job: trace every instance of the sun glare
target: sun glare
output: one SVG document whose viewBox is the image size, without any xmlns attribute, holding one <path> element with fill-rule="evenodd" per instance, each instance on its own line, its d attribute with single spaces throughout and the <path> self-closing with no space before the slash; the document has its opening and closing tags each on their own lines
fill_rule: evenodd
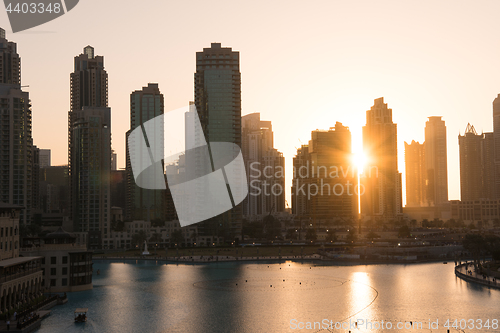
<svg viewBox="0 0 500 333">
<path fill-rule="evenodd" d="M 358 169 L 358 174 L 361 174 L 366 163 L 366 156 L 363 151 L 358 151 L 353 154 L 353 162 L 354 166 Z"/>
</svg>

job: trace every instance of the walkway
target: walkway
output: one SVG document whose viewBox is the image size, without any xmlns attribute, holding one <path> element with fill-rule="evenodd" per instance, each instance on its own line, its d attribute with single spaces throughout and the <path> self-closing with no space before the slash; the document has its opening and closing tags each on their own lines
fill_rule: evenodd
<svg viewBox="0 0 500 333">
<path fill-rule="evenodd" d="M 489 276 L 483 277 L 483 275 L 475 272 L 473 263 L 465 263 L 455 267 L 455 274 L 459 277 L 467 281 L 480 284 L 496 289 L 500 289 L 500 283 L 499 279 L 495 279 Z"/>
</svg>

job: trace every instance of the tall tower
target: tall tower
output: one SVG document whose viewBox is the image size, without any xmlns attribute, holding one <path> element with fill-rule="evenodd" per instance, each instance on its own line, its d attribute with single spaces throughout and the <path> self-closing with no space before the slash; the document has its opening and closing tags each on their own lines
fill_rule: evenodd
<svg viewBox="0 0 500 333">
<path fill-rule="evenodd" d="M 5 31 L 0 28 L 0 126 L 1 130 L 0 141 L 0 202 L 23 207 L 20 213 L 20 223 L 25 224 L 31 223 L 32 189 L 33 184 L 32 171 L 33 140 L 32 135 L 32 114 L 29 93 L 21 91 L 20 68 L 20 58 L 16 50 L 16 43 L 8 41 L 5 37 Z"/>
<path fill-rule="evenodd" d="M 127 218 L 135 220 L 151 220 L 163 218 L 163 203 L 164 191 L 145 189 L 137 186 L 133 176 L 129 153 L 127 148 L 126 162 L 127 180 L 127 209 L 126 214 Z M 148 86 L 136 91 L 132 92 L 130 96 L 130 129 L 126 135 L 128 140 L 129 133 L 133 131 L 136 127 L 141 126 L 146 122 L 164 113 L 164 97 L 156 83 L 148 83 Z M 148 137 L 150 147 L 160 147 L 158 151 L 164 151 L 164 139 L 163 126 L 154 128 L 162 129 L 157 133 L 151 133 Z M 140 151 L 141 157 L 148 162 L 150 158 L 148 151 Z"/>
<path fill-rule="evenodd" d="M 223 48 L 220 43 L 212 43 L 210 48 L 204 48 L 202 52 L 196 52 L 196 72 L 194 76 L 195 94 L 195 104 L 207 142 L 228 142 L 233 143 L 241 147 L 241 76 L 239 68 L 239 53 L 231 48 Z M 242 209 L 241 204 L 227 212 L 201 223 L 199 227 L 199 234 L 224 236 L 226 240 L 233 239 L 240 239 L 241 233 Z M 239 153 L 235 151 L 234 156 Z"/>
<path fill-rule="evenodd" d="M 411 144 L 405 143 L 405 160 L 406 182 L 406 207 L 418 207 L 426 205 L 426 169 L 425 158 L 424 145 L 412 140 Z"/>
<path fill-rule="evenodd" d="M 484 133 L 479 135 L 471 124 L 468 124 L 464 135 L 459 135 L 460 167 L 460 177 L 461 201 L 472 201 L 482 199 L 494 200 L 496 195 L 495 186 L 495 177 L 494 172 L 495 168 L 494 159 L 494 133 Z"/>
<path fill-rule="evenodd" d="M 468 124 L 463 136 L 458 135 L 460 162 L 460 179 L 461 201 L 470 201 L 477 200 L 483 197 L 482 188 L 483 181 L 482 176 L 482 160 L 481 147 L 483 139 L 483 136 L 478 134 L 475 129 L 471 124 Z"/>
<path fill-rule="evenodd" d="M 374 105 L 366 113 L 366 124 L 363 128 L 363 148 L 368 161 L 369 167 L 363 174 L 363 178 L 362 182 L 365 188 L 365 193 L 361 196 L 362 206 L 361 212 L 369 216 L 380 216 L 384 218 L 393 218 L 402 213 L 401 175 L 398 171 L 397 160 L 397 125 L 392 122 L 392 109 L 389 109 L 383 98 L 379 98 L 374 101 Z"/>
<path fill-rule="evenodd" d="M 500 199 L 500 93 L 494 100 L 493 103 L 493 126 L 494 148 L 494 169 L 495 199 Z"/>
<path fill-rule="evenodd" d="M 87 45 L 82 53 L 74 58 L 74 72 L 70 74 L 71 91 L 70 108 L 68 115 L 68 164 L 70 195 L 70 214 L 75 232 L 89 232 L 89 248 L 95 248 L 106 247 L 110 236 L 110 202 L 111 142 L 111 112 L 108 106 L 108 77 L 104 67 L 104 60 L 102 56 L 95 56 L 93 47 Z"/>
<path fill-rule="evenodd" d="M 426 122 L 425 133 L 425 154 L 427 184 L 427 200 L 430 206 L 438 206 L 448 203 L 447 166 L 446 125 L 445 123 L 439 116 L 433 116 Z"/>
</svg>

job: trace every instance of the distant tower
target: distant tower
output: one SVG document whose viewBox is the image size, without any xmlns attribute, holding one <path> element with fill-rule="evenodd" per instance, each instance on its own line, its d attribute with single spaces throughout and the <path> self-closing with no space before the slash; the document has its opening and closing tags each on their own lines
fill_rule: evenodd
<svg viewBox="0 0 500 333">
<path fill-rule="evenodd" d="M 284 179 L 285 160 L 282 153 L 274 149 L 273 134 L 271 121 L 264 121 L 260 120 L 260 113 L 252 113 L 242 117 L 242 151 L 247 172 L 247 180 L 251 194 L 243 201 L 243 215 L 250 216 L 256 216 L 273 212 L 283 212 L 285 209 L 285 188 Z"/>
<path fill-rule="evenodd" d="M 202 52 L 196 52 L 196 72 L 194 76 L 195 90 L 195 104 L 203 130 L 208 142 L 231 142 L 241 147 L 241 78 L 239 66 L 239 52 L 233 50 L 229 47 L 221 47 L 221 43 L 212 43 L 210 48 L 204 48 Z M 198 228 L 200 235 L 215 235 L 224 236 L 226 240 L 235 239 L 241 239 L 242 223 L 242 203 L 231 210 L 199 224 Z M 233 155 L 236 156 L 238 152 Z"/>
<path fill-rule="evenodd" d="M 493 103 L 493 126 L 494 148 L 494 167 L 495 171 L 494 173 L 495 195 L 495 199 L 500 199 L 500 93 L 494 100 Z"/>
<path fill-rule="evenodd" d="M 32 114 L 29 93 L 21 90 L 20 69 L 21 71 L 20 58 L 17 52 L 16 43 L 8 41 L 5 37 L 5 31 L 0 28 L 0 159 L 0 202 L 23 207 L 20 213 L 20 224 L 29 224 L 31 220 L 33 177 L 32 169 L 33 159 Z"/>
<path fill-rule="evenodd" d="M 460 179 L 461 201 L 472 201 L 484 198 L 483 191 L 483 175 L 482 171 L 483 167 L 482 158 L 482 149 L 483 135 L 479 135 L 471 124 L 468 124 L 464 134 L 458 136 L 460 156 Z"/>
<path fill-rule="evenodd" d="M 129 153 L 127 148 L 126 164 L 127 176 L 127 209 L 126 214 L 127 218 L 135 220 L 162 219 L 164 216 L 163 211 L 164 191 L 145 189 L 137 186 L 132 172 L 132 165 L 130 159 Z M 127 143 L 129 134 L 136 128 L 143 125 L 147 121 L 164 114 L 164 96 L 160 91 L 157 83 L 148 83 L 148 86 L 136 91 L 132 92 L 130 96 L 130 129 L 127 133 Z M 158 133 L 149 133 L 148 138 L 150 147 L 160 147 L 159 151 L 164 151 L 164 139 L 163 126 L 161 126 L 162 130 Z M 150 159 L 148 151 L 140 151 L 141 157 L 146 160 Z"/>
<path fill-rule="evenodd" d="M 401 175 L 398 171 L 397 158 L 397 126 L 392 120 L 392 109 L 389 109 L 383 98 L 375 99 L 374 105 L 366 113 L 366 124 L 363 128 L 363 149 L 368 159 L 369 168 L 364 171 L 369 173 L 365 174 L 362 183 L 365 187 L 365 194 L 361 196 L 361 212 L 369 216 L 379 216 L 389 218 L 393 218 L 402 213 Z"/>
<path fill-rule="evenodd" d="M 426 123 L 425 132 L 425 156 L 427 184 L 427 200 L 430 206 L 438 206 L 448 203 L 447 166 L 447 156 L 446 133 L 446 129 L 445 122 L 439 117 L 433 116 L 435 117 L 429 117 L 429 119 Z"/>
<path fill-rule="evenodd" d="M 411 144 L 405 143 L 405 164 L 406 186 L 406 207 L 418 207 L 426 205 L 426 173 L 425 154 L 424 145 L 412 140 Z"/>
</svg>

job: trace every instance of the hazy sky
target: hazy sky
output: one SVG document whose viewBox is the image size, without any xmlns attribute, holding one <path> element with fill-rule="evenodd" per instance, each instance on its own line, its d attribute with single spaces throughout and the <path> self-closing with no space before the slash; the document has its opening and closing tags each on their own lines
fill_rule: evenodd
<svg viewBox="0 0 500 333">
<path fill-rule="evenodd" d="M 150 82 L 157 82 L 165 98 L 165 111 L 185 106 L 193 97 L 195 53 L 217 41 L 240 52 L 242 80 L 242 115 L 260 111 L 262 120 L 272 120 L 276 146 L 286 157 L 287 199 L 290 204 L 291 166 L 297 147 L 308 142 L 312 130 L 329 128 L 339 121 L 351 128 L 355 151 L 361 148 L 361 128 L 365 123 L 365 113 L 373 104 L 374 98 L 383 97 L 393 111 L 393 119 L 398 125 L 398 150 L 399 170 L 404 174 L 404 141 L 423 141 L 425 122 L 428 116 L 442 115 L 447 127 L 449 199 L 459 199 L 459 173 L 458 136 L 470 121 L 479 132 L 492 130 L 492 101 L 500 91 L 500 1 L 290 1 L 170 1 L 82 0 L 74 9 L 58 19 L 27 31 L 12 35 L 5 11 L 0 11 L 0 26 L 7 30 L 7 39 L 17 42 L 22 61 L 22 85 L 28 85 L 33 107 L 33 135 L 36 146 L 52 149 L 52 165 L 67 164 L 67 115 L 69 107 L 69 76 L 73 68 L 73 58 L 89 44 L 95 47 L 96 54 L 104 56 L 109 79 L 109 105 L 112 111 L 112 145 L 118 154 L 118 166 L 124 167 L 125 133 L 129 128 L 129 94 Z"/>
</svg>

